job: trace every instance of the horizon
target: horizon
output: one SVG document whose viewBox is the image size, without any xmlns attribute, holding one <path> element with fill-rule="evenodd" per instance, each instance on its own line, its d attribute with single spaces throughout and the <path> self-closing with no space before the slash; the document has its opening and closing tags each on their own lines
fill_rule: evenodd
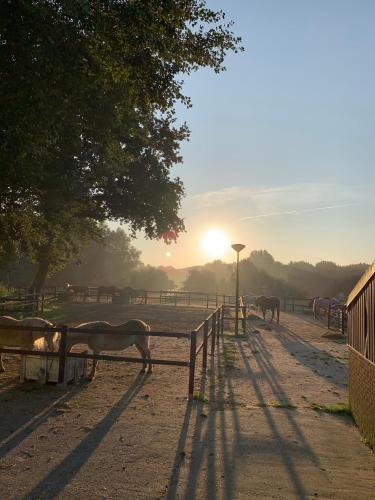
<svg viewBox="0 0 375 500">
<path fill-rule="evenodd" d="M 302 263 L 310 264 L 315 267 L 318 264 L 322 262 L 327 262 L 332 263 L 340 267 L 345 267 L 361 265 L 371 266 L 375 261 L 367 262 L 353 262 L 346 264 L 337 264 L 336 262 L 332 261 L 321 260 L 314 263 L 306 261 L 300 260 L 284 262 L 277 260 L 279 259 L 274 258 L 274 262 L 287 266 L 291 264 Z M 215 260 L 204 262 L 203 264 L 191 265 L 193 266 L 176 267 L 170 264 L 160 264 L 157 268 L 171 268 L 175 270 L 182 270 L 197 267 L 203 267 L 207 265 L 212 264 L 216 261 L 219 261 L 225 264 L 229 264 L 235 265 L 237 260 L 229 261 L 224 261 L 220 259 L 215 259 Z M 248 256 L 240 257 L 240 262 L 250 257 L 250 255 L 246 255 Z M 267 250 L 265 249 L 253 249 L 256 251 L 263 250 Z M 142 254 L 141 256 L 141 262 L 142 260 Z"/>
</svg>

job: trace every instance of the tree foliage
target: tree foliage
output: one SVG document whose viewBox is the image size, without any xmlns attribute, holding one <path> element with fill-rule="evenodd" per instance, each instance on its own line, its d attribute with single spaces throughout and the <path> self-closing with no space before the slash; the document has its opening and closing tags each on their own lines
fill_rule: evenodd
<svg viewBox="0 0 375 500">
<path fill-rule="evenodd" d="M 138 269 L 134 270 L 130 277 L 130 286 L 146 290 L 168 290 L 173 289 L 175 284 L 172 280 L 168 278 L 167 274 L 163 270 L 149 265 L 144 266 L 140 266 Z"/>
<path fill-rule="evenodd" d="M 183 289 L 187 291 L 214 293 L 215 293 L 218 287 L 215 273 L 203 267 L 204 268 L 193 268 L 189 270 L 189 274 L 185 281 L 184 280 Z"/>
<path fill-rule="evenodd" d="M 265 250 L 252 251 L 249 257 L 239 261 L 240 294 L 275 295 L 281 297 L 310 298 L 317 296 L 347 296 L 366 268 L 368 264 L 357 264 L 345 266 L 339 266 L 332 262 L 322 261 L 315 265 L 305 262 L 292 262 L 286 264 L 276 261 L 270 253 Z M 189 269 L 189 275 L 183 285 L 183 289 L 205 292 L 215 292 L 235 295 L 235 265 L 219 261 L 215 261 L 202 266 Z"/>
<path fill-rule="evenodd" d="M 178 101 L 190 105 L 190 99 L 182 94 L 182 75 L 187 75 L 201 67 L 210 67 L 216 72 L 222 71 L 224 56 L 229 51 L 238 51 L 239 44 L 223 14 L 207 8 L 203 0 L 179 0 L 164 2 L 157 0 L 129 0 L 90 2 L 83 0 L 16 0 L 0 2 L 0 90 L 2 110 L 0 118 L 0 211 L 3 257 L 11 246 L 14 251 L 26 251 L 49 269 L 56 259 L 48 253 L 52 247 L 61 249 L 60 258 L 67 260 L 71 253 L 70 244 L 97 230 L 96 224 L 108 219 L 115 219 L 127 223 L 132 231 L 144 229 L 147 236 L 153 238 L 172 229 L 176 234 L 185 228 L 178 214 L 183 190 L 181 179 L 171 176 L 171 168 L 182 161 L 178 147 L 189 135 L 188 126 L 176 124 L 175 106 Z M 54 242 L 60 239 L 60 227 L 64 224 L 66 238 L 64 245 Z"/>
</svg>

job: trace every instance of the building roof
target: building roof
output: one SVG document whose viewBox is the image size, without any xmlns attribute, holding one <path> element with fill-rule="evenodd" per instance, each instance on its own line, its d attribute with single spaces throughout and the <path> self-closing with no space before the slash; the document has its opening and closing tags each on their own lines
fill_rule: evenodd
<svg viewBox="0 0 375 500">
<path fill-rule="evenodd" d="M 349 306 L 359 294 L 361 291 L 366 285 L 370 279 L 374 276 L 375 272 L 375 260 L 368 268 L 361 277 L 357 283 L 348 296 L 346 303 L 346 306 Z"/>
</svg>

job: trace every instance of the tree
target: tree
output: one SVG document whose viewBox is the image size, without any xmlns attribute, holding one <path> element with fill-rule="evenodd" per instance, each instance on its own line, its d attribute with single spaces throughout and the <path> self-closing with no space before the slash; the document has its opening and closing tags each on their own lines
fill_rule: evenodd
<svg viewBox="0 0 375 500">
<path fill-rule="evenodd" d="M 103 235 L 99 241 L 90 242 L 86 247 L 84 247 L 73 263 L 70 264 L 48 281 L 52 285 L 62 285 L 66 283 L 81 284 L 92 286 L 111 285 L 122 287 L 129 284 L 131 274 L 141 265 L 140 260 L 140 253 L 131 243 L 131 239 L 125 233 L 123 229 L 119 228 L 113 231 L 108 228 L 103 228 Z"/>
<path fill-rule="evenodd" d="M 143 266 L 133 272 L 130 278 L 130 285 L 135 288 L 140 288 L 146 290 L 166 290 L 173 289 L 175 285 L 173 281 L 169 279 L 166 273 L 161 269 L 148 265 L 147 266 Z"/>
<path fill-rule="evenodd" d="M 177 215 L 184 189 L 180 179 L 170 175 L 170 169 L 181 161 L 179 146 L 190 135 L 186 125 L 176 126 L 175 105 L 179 100 L 190 107 L 190 100 L 182 94 L 182 76 L 203 67 L 211 67 L 216 73 L 223 69 L 223 60 L 226 52 L 239 50 L 239 40 L 231 31 L 231 25 L 224 22 L 224 14 L 207 8 L 203 0 L 188 0 L 164 2 L 157 0 L 87 2 L 83 0 L 18 0 L 0 3 L 0 90 L 2 109 L 0 120 L 0 212 L 3 249 L 10 243 L 15 252 L 24 251 L 39 265 L 34 284 L 38 289 L 56 260 L 70 260 L 80 238 L 98 234 L 98 224 L 108 219 L 119 220 L 128 224 L 132 232 L 143 229 L 148 237 L 153 238 L 172 230 L 178 233 L 184 230 L 183 220 Z M 73 219 L 75 230 L 70 230 Z M 28 223 L 37 219 L 39 224 Z"/>
<path fill-rule="evenodd" d="M 210 293 L 215 293 L 217 290 L 217 285 L 215 273 L 205 268 L 192 268 L 189 272 L 188 276 L 184 282 L 183 289 L 187 291 L 203 292 Z"/>
</svg>

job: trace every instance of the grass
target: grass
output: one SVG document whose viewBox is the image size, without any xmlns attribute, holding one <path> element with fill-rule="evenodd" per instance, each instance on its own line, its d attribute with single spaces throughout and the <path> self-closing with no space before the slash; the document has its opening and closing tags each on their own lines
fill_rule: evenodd
<svg viewBox="0 0 375 500">
<path fill-rule="evenodd" d="M 235 367 L 236 355 L 236 350 L 234 345 L 230 343 L 225 343 L 224 346 L 223 353 L 225 365 L 226 368 L 233 368 Z"/>
<path fill-rule="evenodd" d="M 325 405 L 314 403 L 310 403 L 309 407 L 314 410 L 323 412 L 333 414 L 345 415 L 352 416 L 352 413 L 349 405 L 350 404 L 341 402 L 331 405 Z"/>
<path fill-rule="evenodd" d="M 201 402 L 206 403 L 210 402 L 203 396 L 205 395 L 199 392 L 195 392 L 193 396 L 194 400 L 200 401 Z"/>
<path fill-rule="evenodd" d="M 57 302 L 48 304 L 44 307 L 44 311 L 38 314 L 45 319 L 58 321 L 61 320 L 65 321 L 65 318 L 70 316 L 72 312 L 76 311 L 77 309 L 76 303 L 63 301 L 65 302 Z"/>
</svg>

